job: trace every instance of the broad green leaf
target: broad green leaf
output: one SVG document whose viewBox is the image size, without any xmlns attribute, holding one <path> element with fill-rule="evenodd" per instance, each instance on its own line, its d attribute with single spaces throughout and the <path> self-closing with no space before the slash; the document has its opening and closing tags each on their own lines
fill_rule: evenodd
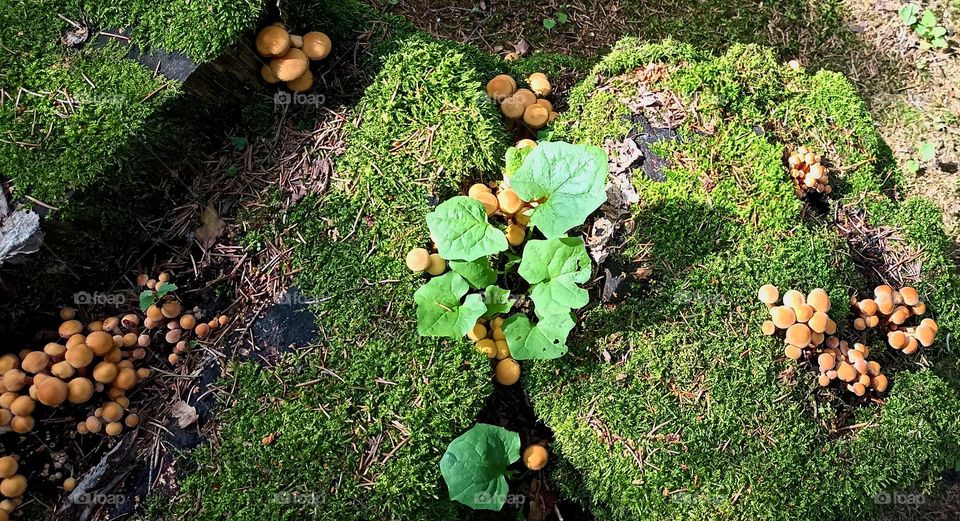
<svg viewBox="0 0 960 521">
<path fill-rule="evenodd" d="M 442 203 L 426 218 L 431 235 L 436 242 L 440 256 L 447 260 L 459 260 L 470 261 L 509 249 L 505 234 L 489 223 L 483 204 L 476 200 L 465 196 L 456 196 Z"/>
<path fill-rule="evenodd" d="M 530 222 L 548 238 L 560 237 L 573 227 L 583 224 L 587 217 L 607 199 L 605 188 L 608 172 L 608 160 L 604 151 L 599 147 L 556 142 L 540 143 L 532 150 L 510 181 L 511 186 L 524 201 L 531 201 L 546 198 L 534 211 Z"/>
<path fill-rule="evenodd" d="M 481 318 L 491 318 L 499 314 L 507 313 L 513 307 L 514 300 L 510 299 L 510 291 L 491 284 L 486 288 L 483 300 L 487 310 Z"/>
<path fill-rule="evenodd" d="M 478 423 L 469 430 L 452 441 L 440 461 L 441 473 L 447 486 L 450 498 L 474 509 L 500 511 L 506 501 L 509 491 L 509 487 L 504 476 L 508 473 L 507 467 L 520 458 L 520 439 L 518 434 L 498 426 L 482 423 Z"/>
<path fill-rule="evenodd" d="M 503 330 L 512 358 L 519 360 L 544 359 L 555 359 L 567 353 L 566 339 L 575 324 L 569 312 L 559 314 L 542 316 L 535 325 L 526 316 L 521 314 L 513 315 L 504 322 Z"/>
<path fill-rule="evenodd" d="M 899 15 L 904 23 L 909 26 L 914 25 L 917 21 L 917 15 L 919 11 L 919 5 L 909 3 L 902 6 L 899 10 Z"/>
<path fill-rule="evenodd" d="M 156 294 L 157 300 L 176 290 L 177 288 L 176 284 L 165 282 L 160 282 L 156 287 Z"/>
<path fill-rule="evenodd" d="M 462 337 L 475 325 L 476 321 L 487 310 L 479 294 L 471 294 L 461 303 L 462 297 L 467 293 L 469 286 L 465 279 L 453 271 L 434 278 L 415 292 L 414 297 L 417 307 L 418 333 L 423 336 L 440 336 L 454 338 Z"/>
<path fill-rule="evenodd" d="M 936 16 L 934 12 L 926 8 L 923 13 L 922 17 L 920 20 L 920 24 L 927 27 L 932 27 L 936 25 L 937 21 Z"/>
<path fill-rule="evenodd" d="M 550 18 L 547 18 L 543 19 L 543 24 L 546 29 L 551 30 L 556 26 L 556 21 Z"/>
<path fill-rule="evenodd" d="M 506 157 L 505 176 L 509 178 L 515 174 L 517 170 L 521 167 L 525 159 L 529 154 L 532 149 L 529 147 L 520 148 L 514 147 L 509 147 L 506 152 Z"/>
<path fill-rule="evenodd" d="M 588 282 L 591 274 L 591 263 L 582 238 L 568 238 L 528 241 L 524 249 L 521 263 L 517 273 L 533 286 L 530 295 L 535 305 L 535 310 L 538 316 L 544 316 L 565 313 L 572 308 L 580 308 L 589 302 L 589 293 L 576 284 Z"/>
<path fill-rule="evenodd" d="M 482 257 L 473 261 L 452 260 L 448 263 L 452 270 L 462 276 L 469 284 L 472 288 L 479 289 L 495 283 L 497 278 L 497 272 L 490 267 L 489 259 L 486 257 Z"/>
<path fill-rule="evenodd" d="M 925 162 L 933 160 L 936 156 L 937 148 L 935 143 L 931 142 L 925 142 L 919 146 L 918 152 L 920 157 L 920 160 Z"/>
<path fill-rule="evenodd" d="M 140 293 L 139 298 L 139 302 L 141 311 L 145 312 L 151 305 L 155 304 L 157 300 L 156 295 L 153 291 L 149 290 L 145 290 Z"/>
</svg>

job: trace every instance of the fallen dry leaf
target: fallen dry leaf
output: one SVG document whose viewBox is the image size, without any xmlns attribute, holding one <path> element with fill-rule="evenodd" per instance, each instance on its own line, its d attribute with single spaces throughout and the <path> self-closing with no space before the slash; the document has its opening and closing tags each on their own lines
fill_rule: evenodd
<svg viewBox="0 0 960 521">
<path fill-rule="evenodd" d="M 174 403 L 171 408 L 171 416 L 176 419 L 180 428 L 185 428 L 195 423 L 198 419 L 198 414 L 195 407 L 191 406 L 184 401 L 181 400 Z"/>
<path fill-rule="evenodd" d="M 195 236 L 205 250 L 211 247 L 224 232 L 225 224 L 216 211 L 212 204 L 208 204 L 201 216 L 201 226 L 195 230 Z"/>
</svg>

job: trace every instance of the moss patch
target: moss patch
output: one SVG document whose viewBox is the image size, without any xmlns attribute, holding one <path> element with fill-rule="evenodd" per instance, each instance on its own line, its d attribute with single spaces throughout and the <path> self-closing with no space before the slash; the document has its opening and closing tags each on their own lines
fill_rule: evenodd
<svg viewBox="0 0 960 521">
<path fill-rule="evenodd" d="M 491 390 L 489 362 L 464 341 L 441 341 L 417 336 L 412 295 L 421 281 L 404 267 L 403 256 L 409 248 L 429 242 L 424 216 L 434 200 L 454 194 L 465 181 L 498 171 L 508 139 L 494 107 L 482 95 L 487 72 L 456 45 L 442 43 L 418 34 L 388 44 L 395 48 L 353 112 L 357 124 L 347 129 L 347 152 L 336 161 L 336 179 L 329 194 L 301 202 L 286 219 L 305 240 L 294 256 L 300 289 L 320 301 L 315 310 L 323 333 L 318 351 L 292 355 L 272 371 L 246 363 L 234 368 L 235 398 L 222 416 L 218 451 L 200 453 L 200 471 L 188 479 L 185 489 L 199 503 L 194 513 L 202 518 L 263 519 L 300 519 L 317 511 L 335 519 L 449 519 L 459 515 L 458 507 L 448 500 L 439 471 L 439 460 L 448 442 L 471 425 Z M 299 499 L 274 501 L 277 492 L 299 494 Z M 262 445 L 259 439 L 276 431 L 274 443 Z"/>
<path fill-rule="evenodd" d="M 892 388 L 884 405 L 854 405 L 817 387 L 814 373 L 782 357 L 782 345 L 759 332 L 767 311 L 756 301 L 755 290 L 765 282 L 807 290 L 823 286 L 833 298 L 842 336 L 852 335 L 842 308 L 850 294 L 869 290 L 832 223 L 832 211 L 818 218 L 795 199 L 782 160 L 785 147 L 810 143 L 831 163 L 836 194 L 830 206 L 853 205 L 867 210 L 874 225 L 895 225 L 913 248 L 924 251 L 920 289 L 944 331 L 954 330 L 958 291 L 938 213 L 930 204 L 919 200 L 899 203 L 884 194 L 898 181 L 890 177 L 889 155 L 851 85 L 837 74 L 822 72 L 812 76 L 780 66 L 766 50 L 738 45 L 719 58 L 699 56 L 686 46 L 646 45 L 626 39 L 574 91 L 571 111 L 563 115 L 556 132 L 567 139 L 600 143 L 606 138 L 622 139 L 636 124 L 629 107 L 611 105 L 611 100 L 629 99 L 635 77 L 651 62 L 666 64 L 666 73 L 653 86 L 676 93 L 698 113 L 684 118 L 677 140 L 659 144 L 657 150 L 669 160 L 665 183 L 634 176 L 641 201 L 634 215 L 636 230 L 625 256 L 652 251 L 653 281 L 649 293 L 615 307 L 590 310 L 571 354 L 557 362 L 533 364 L 525 379 L 537 413 L 556 434 L 555 450 L 563 459 L 555 476 L 564 492 L 580 499 L 602 519 L 717 519 L 858 518 L 875 510 L 874 494 L 919 489 L 933 492 L 941 472 L 960 456 L 954 411 L 960 402 L 951 380 L 944 333 L 927 355 L 936 371 L 917 366 L 913 359 L 885 350 L 878 335 L 864 338 L 891 376 Z M 912 439 L 909 451 L 893 440 Z"/>
</svg>

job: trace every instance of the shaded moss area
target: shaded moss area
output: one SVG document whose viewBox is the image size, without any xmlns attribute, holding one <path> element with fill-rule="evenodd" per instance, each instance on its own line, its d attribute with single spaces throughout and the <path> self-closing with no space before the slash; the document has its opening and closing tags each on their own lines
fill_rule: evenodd
<svg viewBox="0 0 960 521">
<path fill-rule="evenodd" d="M 4 92 L 0 107 L 0 168 L 14 180 L 17 195 L 29 195 L 54 206 L 63 206 L 73 191 L 106 188 L 109 184 L 139 177 L 124 163 L 133 162 L 144 144 L 164 141 L 185 122 L 167 122 L 164 114 L 181 89 L 179 82 L 168 80 L 127 57 L 132 44 L 143 50 L 159 50 L 184 54 L 198 63 L 211 59 L 252 31 L 264 8 L 262 0 L 149 2 L 138 0 L 97 1 L 45 0 L 41 2 L 14 0 L 0 7 L 0 23 L 5 29 L 0 38 L 0 88 Z M 74 24 L 81 24 L 87 33 L 87 42 L 72 48 L 60 39 L 65 35 L 78 31 Z M 123 38 L 97 37 L 98 31 L 130 29 Z"/>
<path fill-rule="evenodd" d="M 956 365 L 945 338 L 958 327 L 956 269 L 950 262 L 939 215 L 931 204 L 918 200 L 899 202 L 887 196 L 898 187 L 884 146 L 851 85 L 839 75 L 821 71 L 814 75 L 788 69 L 762 48 L 736 45 L 716 59 L 672 42 L 649 46 L 632 39 L 622 41 L 571 94 L 571 108 L 557 124 L 556 134 L 566 140 L 602 144 L 605 139 L 622 140 L 636 124 L 623 100 L 638 94 L 629 90 L 649 63 L 663 64 L 666 74 L 653 85 L 677 94 L 688 109 L 677 140 L 658 143 L 655 150 L 668 160 L 665 182 L 656 183 L 639 172 L 633 177 L 642 201 L 634 213 L 636 227 L 624 257 L 649 254 L 654 269 L 649 292 L 619 305 L 589 310 L 569 355 L 560 361 L 532 364 L 524 380 L 538 415 L 555 433 L 554 451 L 562 457 L 553 475 L 565 493 L 578 498 L 601 519 L 856 519 L 875 511 L 874 495 L 919 489 L 934 494 L 941 473 L 959 458 Z M 845 305 L 850 295 L 869 293 L 868 278 L 852 261 L 848 244 L 838 233 L 832 218 L 839 207 L 864 209 L 872 226 L 894 225 L 912 249 L 923 252 L 917 286 L 941 326 L 937 344 L 924 354 L 932 369 L 887 348 L 880 334 L 857 335 L 849 325 Z M 884 403 L 855 403 L 847 392 L 819 389 L 815 371 L 784 358 L 782 342 L 760 334 L 760 323 L 769 316 L 754 294 L 763 283 L 806 290 L 823 286 L 832 298 L 841 337 L 867 342 L 893 383 Z M 830 165 L 835 194 L 826 213 L 812 212 L 795 198 L 782 161 L 785 147 L 804 144 L 820 150 Z"/>
</svg>

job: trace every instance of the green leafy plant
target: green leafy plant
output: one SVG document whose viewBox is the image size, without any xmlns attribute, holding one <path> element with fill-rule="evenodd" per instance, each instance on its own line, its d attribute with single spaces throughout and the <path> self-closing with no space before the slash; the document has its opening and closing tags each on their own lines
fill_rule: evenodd
<svg viewBox="0 0 960 521">
<path fill-rule="evenodd" d="M 948 48 L 948 43 L 946 39 L 947 30 L 944 26 L 940 25 L 935 13 L 929 9 L 922 9 L 919 5 L 913 3 L 903 4 L 899 10 L 899 15 L 904 24 L 914 31 L 921 40 L 921 47 L 925 49 L 934 48 Z"/>
<path fill-rule="evenodd" d="M 543 19 L 543 25 L 547 30 L 551 30 L 560 25 L 566 25 L 569 21 L 569 17 L 565 12 L 561 11 L 557 11 L 552 17 L 548 17 Z M 565 5 L 560 7 L 566 7 Z"/>
<path fill-rule="evenodd" d="M 450 272 L 441 276 L 434 278 L 415 292 L 414 297 L 417 306 L 418 333 L 424 336 L 442 336 L 454 338 L 464 336 L 487 310 L 479 294 L 472 294 L 463 299 L 470 287 L 466 279 L 454 272 Z"/>
<path fill-rule="evenodd" d="M 589 147 L 561 142 L 542 143 L 528 154 L 521 166 L 510 179 L 511 186 L 522 199 L 529 201 L 544 199 L 532 215 L 531 223 L 548 238 L 559 237 L 572 228 L 583 223 L 588 216 L 606 200 L 605 188 L 608 169 L 606 153 L 598 147 Z"/>
<path fill-rule="evenodd" d="M 418 330 L 421 335 L 457 338 L 471 332 L 479 319 L 490 320 L 510 313 L 518 299 L 512 298 L 509 273 L 517 273 L 529 286 L 525 301 L 533 305 L 503 321 L 503 337 L 512 356 L 517 360 L 558 358 L 567 352 L 566 340 L 575 323 L 571 310 L 585 306 L 589 300 L 589 293 L 578 285 L 590 280 L 591 262 L 582 238 L 565 236 L 571 229 L 582 224 L 606 199 L 605 187 L 608 173 L 606 154 L 598 147 L 547 141 L 532 149 L 510 148 L 506 155 L 505 182 L 529 207 L 529 226 L 547 239 L 533 239 L 513 247 L 505 239 L 505 229 L 490 222 L 485 204 L 472 197 L 456 196 L 440 204 L 425 218 L 440 257 L 449 261 L 450 272 L 433 279 L 416 291 Z M 496 200 L 484 185 L 478 185 L 478 196 Z M 531 307 L 534 317 L 526 315 Z"/>
<path fill-rule="evenodd" d="M 458 260 L 471 261 L 506 250 L 508 246 L 507 240 L 502 232 L 489 223 L 483 203 L 466 196 L 458 196 L 441 203 L 427 218 L 428 226 L 437 245 L 439 254 L 446 260 Z"/>
<path fill-rule="evenodd" d="M 916 159 L 912 158 L 906 161 L 906 169 L 911 173 L 917 173 L 920 169 L 922 164 L 927 162 L 932 161 L 936 158 L 937 148 L 936 144 L 932 142 L 924 142 L 917 148 L 918 156 Z"/>
<path fill-rule="evenodd" d="M 447 486 L 450 499 L 457 501 L 472 508 L 499 511 L 506 502 L 509 489 L 506 478 L 512 474 L 507 468 L 520 458 L 520 439 L 518 433 L 494 425 L 479 423 L 451 442 L 441 459 L 440 464 L 441 473 Z"/>
<path fill-rule="evenodd" d="M 139 297 L 140 309 L 145 312 L 150 306 L 159 302 L 167 295 L 178 289 L 175 284 L 167 282 L 159 282 L 156 286 L 154 290 L 146 290 L 142 291 Z"/>
</svg>

